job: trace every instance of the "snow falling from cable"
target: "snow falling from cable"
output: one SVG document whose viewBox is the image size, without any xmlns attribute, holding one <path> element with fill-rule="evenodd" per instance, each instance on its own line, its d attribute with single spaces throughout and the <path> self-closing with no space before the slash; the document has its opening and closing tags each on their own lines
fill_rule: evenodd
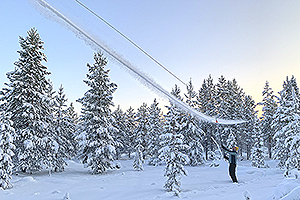
<svg viewBox="0 0 300 200">
<path fill-rule="evenodd" d="M 151 78 L 128 61 L 119 54 L 110 48 L 102 41 L 93 37 L 57 10 L 44 0 L 28 0 L 33 3 L 38 11 L 43 15 L 49 19 L 54 21 L 58 23 L 64 27 L 72 31 L 78 38 L 82 40 L 93 49 L 97 51 L 102 50 L 108 58 L 112 58 L 113 61 L 119 66 L 124 69 L 142 84 L 159 95 L 163 97 L 168 99 L 177 106 L 191 114 L 201 120 L 206 121 L 211 123 L 228 124 L 238 124 L 247 122 L 242 120 L 233 120 L 217 119 L 213 117 L 205 115 L 190 107 L 183 102 L 177 99 L 167 91 L 158 84 Z"/>
</svg>

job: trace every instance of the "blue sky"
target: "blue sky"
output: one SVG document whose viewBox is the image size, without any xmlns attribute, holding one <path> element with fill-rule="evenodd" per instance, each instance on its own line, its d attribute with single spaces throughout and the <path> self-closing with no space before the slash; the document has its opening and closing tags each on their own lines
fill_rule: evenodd
<svg viewBox="0 0 300 200">
<path fill-rule="evenodd" d="M 211 74 L 215 82 L 222 75 L 229 79 L 235 78 L 248 95 L 252 95 L 256 102 L 261 101 L 261 92 L 267 79 L 275 92 L 280 91 L 286 76 L 294 75 L 299 79 L 300 49 L 300 1 L 270 1 L 252 0 L 246 1 L 158 0 L 149 1 L 131 0 L 80 0 L 116 27 L 184 81 L 188 82 L 191 77 L 196 91 L 200 88 L 204 78 Z M 5 73 L 14 69 L 13 63 L 20 58 L 16 51 L 20 49 L 18 41 L 19 36 L 25 37 L 28 30 L 33 27 L 37 28 L 44 43 L 44 51 L 48 58 L 46 65 L 52 74 L 49 78 L 53 81 L 56 91 L 62 83 L 70 102 L 74 102 L 83 95 L 87 88 L 83 82 L 87 70 L 86 63 L 93 63 L 93 50 L 63 25 L 48 19 L 42 14 L 38 12 L 30 1 L 3 1 L 0 8 L 1 39 L 0 58 L 0 85 L 7 81 Z M 52 0 L 46 1 L 94 37 L 101 40 L 155 80 L 169 91 L 177 83 L 185 93 L 184 85 L 165 72 L 108 27 L 81 7 L 73 0 L 58 1 Z M 130 106 L 138 107 L 144 102 L 149 104 L 158 96 L 129 75 L 112 60 L 108 60 L 108 68 L 111 69 L 110 75 L 112 81 L 118 84 L 118 89 L 114 96 L 114 102 L 125 110 Z M 167 101 L 159 98 L 159 102 L 163 105 L 167 105 Z"/>
</svg>

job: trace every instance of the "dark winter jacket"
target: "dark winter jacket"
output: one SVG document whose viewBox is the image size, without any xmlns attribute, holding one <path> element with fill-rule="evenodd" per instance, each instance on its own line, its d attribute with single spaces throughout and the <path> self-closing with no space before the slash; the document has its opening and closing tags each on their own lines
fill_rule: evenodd
<svg viewBox="0 0 300 200">
<path fill-rule="evenodd" d="M 222 145 L 222 147 L 229 156 L 230 157 L 228 157 L 224 155 L 224 158 L 231 164 L 236 164 L 237 162 L 237 152 L 233 150 L 230 150 L 226 148 Z"/>
</svg>

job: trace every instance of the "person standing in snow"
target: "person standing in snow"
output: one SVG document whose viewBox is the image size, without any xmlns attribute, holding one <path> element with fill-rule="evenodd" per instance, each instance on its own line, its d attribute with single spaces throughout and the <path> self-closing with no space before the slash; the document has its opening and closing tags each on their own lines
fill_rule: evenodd
<svg viewBox="0 0 300 200">
<path fill-rule="evenodd" d="M 232 150 L 227 149 L 222 143 L 222 147 L 225 151 L 224 157 L 229 163 L 229 174 L 233 182 L 236 183 L 238 182 L 236 176 L 236 169 L 237 159 L 237 155 L 238 147 L 236 147 L 236 146 L 232 148 Z"/>
</svg>

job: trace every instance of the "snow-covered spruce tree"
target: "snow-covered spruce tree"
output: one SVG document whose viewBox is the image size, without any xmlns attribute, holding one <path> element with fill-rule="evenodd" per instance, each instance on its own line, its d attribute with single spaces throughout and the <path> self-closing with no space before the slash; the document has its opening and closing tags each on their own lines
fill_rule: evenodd
<svg viewBox="0 0 300 200">
<path fill-rule="evenodd" d="M 245 92 L 243 90 L 238 84 L 236 79 L 231 80 L 233 81 L 228 81 L 228 88 L 230 93 L 229 96 L 230 100 L 230 104 L 234 106 L 231 107 L 233 108 L 231 117 L 235 119 L 243 119 L 243 113 L 240 112 L 244 107 Z"/>
<path fill-rule="evenodd" d="M 261 124 L 260 124 L 264 140 L 265 143 L 268 149 L 269 158 L 271 159 L 272 157 L 272 149 L 274 146 L 274 133 L 275 135 L 274 127 L 271 126 L 273 119 L 275 113 L 278 105 L 277 104 L 278 97 L 274 96 L 272 88 L 269 85 L 269 81 L 266 81 L 264 89 L 262 93 L 263 98 L 261 102 L 257 104 L 262 106 L 262 117 Z"/>
<path fill-rule="evenodd" d="M 183 152 L 188 150 L 189 147 L 183 143 L 184 137 L 180 132 L 180 126 L 178 121 L 178 117 L 181 117 L 181 112 L 173 105 L 167 108 L 169 110 L 165 118 L 165 122 L 164 129 L 163 133 L 161 137 L 162 142 L 161 143 L 162 148 L 160 151 L 160 159 L 164 160 L 166 164 L 165 172 L 164 176 L 166 176 L 167 180 L 165 183 L 164 187 L 166 191 L 171 192 L 171 191 L 175 193 L 175 195 L 179 196 L 181 189 L 180 190 L 181 184 L 180 180 L 183 175 L 187 176 L 187 172 L 182 164 L 187 164 L 189 161 L 188 156 L 183 153 Z"/>
<path fill-rule="evenodd" d="M 290 151 L 291 143 L 287 143 L 287 141 L 294 141 L 286 139 L 295 137 L 298 132 L 299 120 L 299 89 L 297 85 L 296 80 L 293 76 L 289 81 L 288 76 L 283 84 L 283 90 L 279 91 L 280 97 L 279 106 L 278 106 L 274 115 L 274 119 L 272 122 L 272 127 L 274 128 L 275 132 L 274 138 L 275 142 L 274 148 L 274 158 L 280 161 L 278 165 L 281 168 L 285 168 L 290 169 L 290 167 L 286 165 L 288 160 L 291 156 Z"/>
<path fill-rule="evenodd" d="M 293 110 L 295 111 L 290 119 L 291 120 L 285 130 L 285 137 L 286 135 L 285 145 L 288 150 L 288 157 L 285 163 L 285 167 L 286 171 L 285 174 L 289 174 L 290 171 L 294 169 L 300 170 L 300 151 L 299 153 L 300 145 L 300 108 L 299 95 L 296 95 L 294 90 L 292 87 L 292 98 L 294 103 L 293 105 L 294 109 Z"/>
<path fill-rule="evenodd" d="M 209 76 L 206 80 L 205 78 L 201 87 L 198 92 L 197 101 L 197 110 L 209 116 L 215 116 L 217 115 L 216 98 L 216 87 L 213 83 L 213 80 L 210 74 Z M 209 155 L 214 151 L 214 142 L 212 137 L 215 137 L 216 135 L 217 126 L 214 124 L 205 122 L 201 122 L 201 130 L 202 128 L 204 134 L 202 142 L 204 148 L 205 154 L 205 159 L 207 160 L 209 159 Z"/>
<path fill-rule="evenodd" d="M 218 119 L 232 119 L 232 120 L 236 119 L 235 112 L 235 104 L 236 99 L 232 96 L 236 94 L 233 90 L 233 83 L 230 81 L 225 79 L 225 78 L 222 74 L 215 86 L 215 108 L 214 112 L 216 115 L 216 121 L 218 121 Z M 215 138 L 219 138 L 223 144 L 225 141 L 225 146 L 229 144 L 226 144 L 228 138 L 228 134 L 232 132 L 236 135 L 237 135 L 236 130 L 234 126 L 227 126 L 227 127 L 217 124 L 216 123 L 215 129 L 210 131 L 215 134 L 214 135 Z M 214 150 L 211 145 L 210 151 L 214 153 Z M 212 142 L 209 143 L 212 145 Z"/>
<path fill-rule="evenodd" d="M 198 92 L 197 98 L 196 105 L 199 111 L 207 115 L 212 116 L 216 116 L 216 87 L 213 83 L 213 79 L 210 74 L 209 77 L 203 81 L 202 85 Z"/>
<path fill-rule="evenodd" d="M 141 156 L 144 160 L 148 154 L 148 150 L 149 132 L 148 134 L 149 123 L 148 119 L 149 115 L 146 102 L 145 104 L 144 102 L 138 109 L 135 118 L 135 122 L 137 125 L 135 130 L 133 134 L 134 134 L 134 144 L 136 156 L 135 154 L 135 160 L 139 159 Z M 139 163 L 143 162 L 141 161 L 142 162 L 137 162 Z M 139 155 L 142 154 L 142 156 Z M 134 166 L 133 166 L 134 168 L 136 167 Z"/>
<path fill-rule="evenodd" d="M 300 145 L 300 124 L 298 120 L 298 122 L 296 123 L 291 124 L 290 129 L 290 130 L 292 133 L 291 135 L 287 137 L 286 141 L 286 145 L 289 151 L 289 155 L 287 160 L 285 164 L 285 168 L 286 170 L 285 174 L 289 174 L 288 172 L 292 171 L 294 169 L 300 170 L 300 151 L 299 153 Z M 298 119 L 299 120 L 299 117 Z"/>
<path fill-rule="evenodd" d="M 12 184 L 10 183 L 12 172 L 13 164 L 12 159 L 13 154 L 14 156 L 13 150 L 14 152 L 15 147 L 13 143 L 14 130 L 12 126 L 12 121 L 10 120 L 10 116 L 9 114 L 4 112 L 0 112 L 0 188 L 5 189 L 3 190 L 8 189 L 12 187 Z"/>
<path fill-rule="evenodd" d="M 182 133 L 184 136 L 184 144 L 188 145 L 190 147 L 186 153 L 189 157 L 189 163 L 191 166 L 195 166 L 203 164 L 205 162 L 205 158 L 203 156 L 203 152 L 204 150 L 202 144 L 203 131 L 201 129 L 199 120 L 193 116 L 188 113 L 183 113 L 181 122 L 182 126 L 181 129 Z M 186 102 L 190 107 L 195 108 L 196 102 L 196 98 L 197 94 L 194 90 L 194 87 L 191 80 L 190 80 L 188 85 L 187 86 L 187 93 L 183 95 L 185 96 Z"/>
<path fill-rule="evenodd" d="M 164 176 L 166 176 L 167 180 L 164 185 L 165 189 L 169 192 L 174 192 L 178 197 L 181 191 L 180 187 L 182 182 L 180 182 L 182 175 L 188 175 L 183 165 L 189 163 L 188 156 L 183 153 L 187 151 L 189 147 L 183 143 L 184 137 L 181 131 L 181 127 L 180 123 L 182 116 L 182 112 L 175 105 L 171 103 L 171 106 L 167 107 L 169 111 L 165 117 L 165 122 L 163 128 L 163 133 L 161 136 L 161 145 L 162 147 L 160 151 L 160 159 L 164 160 L 166 164 L 165 172 Z M 172 93 L 176 98 L 181 99 L 180 94 L 179 96 L 180 90 L 175 84 L 175 87 L 172 91 Z"/>
<path fill-rule="evenodd" d="M 156 99 L 154 99 L 154 101 L 149 108 L 149 125 L 148 132 L 149 138 L 148 142 L 149 156 L 151 156 L 149 159 L 149 164 L 152 165 L 158 165 L 162 162 L 159 157 L 159 149 L 161 148 L 160 143 L 160 137 L 162 130 L 161 110 L 158 106 L 159 103 L 158 103 Z"/>
<path fill-rule="evenodd" d="M 135 148 L 136 149 L 135 152 L 135 157 L 133 163 L 133 169 L 139 171 L 143 170 L 143 166 L 144 162 L 143 154 L 142 150 L 143 152 L 143 146 L 141 144 L 137 144 Z"/>
<path fill-rule="evenodd" d="M 48 83 L 49 83 L 46 88 L 45 91 L 45 95 L 46 95 L 48 99 L 50 112 L 52 116 L 51 120 L 55 119 L 54 118 L 55 107 L 56 103 L 55 102 L 56 91 L 54 91 L 54 89 L 52 81 L 49 79 L 48 78 Z"/>
<path fill-rule="evenodd" d="M 107 61 L 101 52 L 99 52 L 94 54 L 94 59 L 95 63 L 93 65 L 87 64 L 88 69 L 87 80 L 84 81 L 90 89 L 86 92 L 83 97 L 77 100 L 78 102 L 82 104 L 80 119 L 80 124 L 86 138 L 86 141 L 83 147 L 83 155 L 82 153 L 83 162 L 86 167 L 91 167 L 93 174 L 99 174 L 113 168 L 112 161 L 114 160 L 115 150 L 115 142 L 112 136 L 117 130 L 112 125 L 110 106 L 113 106 L 113 94 L 117 88 L 116 84 L 111 82 L 109 76 L 109 70 L 106 70 Z"/>
<path fill-rule="evenodd" d="M 125 139 L 123 145 L 124 145 L 124 149 L 128 154 L 129 159 L 131 157 L 131 153 L 135 151 L 134 148 L 135 140 L 134 133 L 136 129 L 136 124 L 135 117 L 136 113 L 135 113 L 133 108 L 131 106 L 125 113 L 125 133 Z"/>
<path fill-rule="evenodd" d="M 242 149 L 241 150 L 245 149 L 247 154 L 247 160 L 249 160 L 251 155 L 251 151 L 253 144 L 253 139 L 252 135 L 253 135 L 259 131 L 260 131 L 260 127 L 258 121 L 257 115 L 256 104 L 252 97 L 248 95 L 246 95 L 244 99 L 244 104 L 240 111 L 243 115 L 242 119 L 243 119 L 248 122 L 236 126 L 240 129 L 239 134 L 240 135 L 237 135 L 238 140 L 236 141 L 241 144 L 240 145 Z"/>
<path fill-rule="evenodd" d="M 115 127 L 117 127 L 118 131 L 118 132 L 113 135 L 113 137 L 116 143 L 116 159 L 120 159 L 119 158 L 122 154 L 126 153 L 126 149 L 124 145 L 125 144 L 126 136 L 126 129 L 125 118 L 125 114 L 118 104 L 118 106 L 117 108 L 112 114 L 114 120 L 113 121 L 114 128 Z"/>
<path fill-rule="evenodd" d="M 226 143 L 228 149 L 232 149 L 233 147 L 237 146 L 236 138 L 234 134 L 230 128 L 226 128 L 224 129 L 226 133 L 227 131 L 229 132 L 228 137 Z"/>
<path fill-rule="evenodd" d="M 244 116 L 245 117 L 243 112 L 245 108 L 244 99 L 245 101 L 245 93 L 244 93 L 242 88 L 238 85 L 236 79 L 231 80 L 233 81 L 228 81 L 227 86 L 227 91 L 229 92 L 226 100 L 227 104 L 230 108 L 229 110 L 223 110 L 223 112 L 231 112 L 228 116 L 229 118 L 234 119 L 244 119 Z M 229 127 L 234 134 L 236 138 L 237 146 L 239 146 L 239 152 L 242 157 L 243 150 L 245 145 L 244 140 L 246 136 L 247 131 L 243 124 L 237 124 Z"/>
<path fill-rule="evenodd" d="M 64 160 L 65 156 L 63 156 L 65 152 L 61 152 L 60 146 L 59 142 L 61 139 L 59 134 L 56 134 L 55 116 L 56 108 L 56 91 L 54 91 L 53 84 L 49 78 L 48 80 L 48 84 L 45 90 L 45 94 L 47 97 L 49 113 L 51 113 L 49 116 L 49 122 L 48 135 L 47 142 L 51 145 L 48 145 L 47 150 L 46 152 L 45 150 L 45 159 L 44 164 L 47 170 L 48 168 L 49 174 L 53 171 L 59 172 L 57 171 L 63 171 L 66 164 Z"/>
<path fill-rule="evenodd" d="M 230 81 L 225 79 L 226 78 L 222 75 L 218 80 L 218 81 L 215 86 L 215 109 L 214 113 L 216 113 L 216 121 L 219 119 L 235 119 L 234 112 L 235 111 L 234 106 L 234 102 L 235 104 L 233 97 L 231 96 L 233 93 L 232 89 L 232 85 Z M 216 125 L 215 130 L 211 130 L 213 131 L 211 132 L 216 134 L 214 136 L 224 142 L 227 140 L 229 132 L 231 132 L 229 130 L 225 131 L 225 127 L 221 125 L 217 124 Z M 233 126 L 228 126 L 227 129 L 232 129 L 230 130 L 236 134 L 236 133 Z M 211 151 L 213 151 L 212 146 L 210 150 Z M 209 143 L 212 145 L 212 142 Z"/>
<path fill-rule="evenodd" d="M 187 91 L 184 95 L 186 100 L 186 102 L 191 108 L 195 108 L 197 103 L 197 94 L 194 90 L 194 87 L 192 83 L 192 82 L 191 78 L 187 86 L 186 87 Z"/>
<path fill-rule="evenodd" d="M 230 82 L 226 80 L 224 76 L 222 76 L 218 79 L 218 83 L 216 84 L 216 88 L 215 101 L 217 109 L 217 118 L 226 119 L 231 119 L 234 117 L 233 114 L 234 109 L 232 108 L 233 106 L 231 101 L 231 97 L 229 97 L 230 91 L 229 92 L 229 87 L 228 85 Z"/>
<path fill-rule="evenodd" d="M 265 168 L 269 166 L 265 163 L 264 153 L 265 155 L 266 148 L 264 145 L 263 136 L 261 131 L 258 127 L 260 126 L 257 126 L 253 135 L 253 144 L 254 142 L 251 152 L 251 165 L 254 167 L 261 168 Z M 259 121 L 255 122 L 258 123 L 258 122 Z"/>
<path fill-rule="evenodd" d="M 57 140 L 58 144 L 58 148 L 56 152 L 55 151 L 56 156 L 54 168 L 55 171 L 63 171 L 66 164 L 65 160 L 66 158 L 70 159 L 71 157 L 75 156 L 76 152 L 76 146 L 74 146 L 75 142 L 74 141 L 74 125 L 72 119 L 69 118 L 68 113 L 67 102 L 68 100 L 65 95 L 63 86 L 61 85 L 55 97 L 54 118 L 54 122 L 53 124 L 54 128 L 54 132 L 57 138 L 60 138 Z"/>
<path fill-rule="evenodd" d="M 49 86 L 49 81 L 45 78 L 51 73 L 47 71 L 47 67 L 42 64 L 43 61 L 47 61 L 45 54 L 42 52 L 43 48 L 43 43 L 36 29 L 32 28 L 27 33 L 27 38 L 20 37 L 19 41 L 21 48 L 18 52 L 20 56 L 19 60 L 14 63 L 15 67 L 14 71 L 6 73 L 9 83 L 5 83 L 6 86 L 1 93 L 2 94 L 0 99 L 5 106 L 4 112 L 11 113 L 11 119 L 13 122 L 13 127 L 15 130 L 15 141 L 16 151 L 15 164 L 16 170 L 21 170 L 25 172 L 31 172 L 35 170 L 40 170 L 44 168 L 50 169 L 52 165 L 52 162 L 57 143 L 52 131 L 52 117 L 50 100 L 47 94 L 47 90 Z"/>
<path fill-rule="evenodd" d="M 182 131 L 185 139 L 183 143 L 190 147 L 187 151 L 186 154 L 188 155 L 189 159 L 189 164 L 192 166 L 196 166 L 204 164 L 206 160 L 205 159 L 203 154 L 204 150 L 202 143 L 203 133 L 203 132 L 198 124 L 199 122 L 194 118 L 190 115 L 185 115 L 183 118 L 183 124 Z"/>
<path fill-rule="evenodd" d="M 73 103 L 72 101 L 67 109 L 67 113 L 66 114 L 69 119 L 71 119 L 72 123 L 76 125 L 78 122 L 78 115 L 75 110 L 75 108 Z"/>
<path fill-rule="evenodd" d="M 72 101 L 66 111 L 66 117 L 68 126 L 68 130 L 70 134 L 68 135 L 68 139 L 71 144 L 74 148 L 74 152 L 70 154 L 72 157 L 77 155 L 78 151 L 78 142 L 76 139 L 78 129 L 79 131 L 78 120 L 78 115 L 75 110 L 73 103 Z"/>
<path fill-rule="evenodd" d="M 247 121 L 254 120 L 256 118 L 255 103 L 251 97 L 245 94 L 242 88 L 238 85 L 236 80 L 234 79 L 231 81 L 226 81 L 222 75 L 216 85 L 216 108 L 217 118 L 229 119 L 236 120 L 243 119 Z M 251 147 L 248 139 L 250 138 L 253 128 L 253 123 L 243 123 L 245 124 L 240 124 L 228 126 L 234 134 L 236 136 L 237 146 L 239 146 L 239 154 L 242 156 L 245 148 L 250 156 Z M 218 125 L 217 128 L 218 137 L 222 141 L 228 138 L 227 132 L 224 131 L 225 127 Z"/>
</svg>

